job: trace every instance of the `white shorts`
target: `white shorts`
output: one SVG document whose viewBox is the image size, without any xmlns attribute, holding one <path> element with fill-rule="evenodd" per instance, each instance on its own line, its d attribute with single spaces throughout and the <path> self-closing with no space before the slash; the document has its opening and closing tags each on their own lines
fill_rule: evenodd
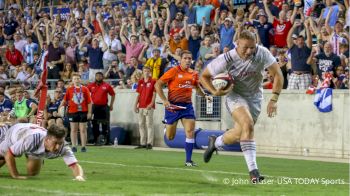
<svg viewBox="0 0 350 196">
<path fill-rule="evenodd" d="M 253 98 L 247 98 L 243 97 L 238 94 L 234 93 L 232 93 L 227 96 L 226 97 L 225 104 L 228 111 L 229 111 L 231 115 L 233 111 L 242 106 L 246 107 L 250 112 L 254 121 L 254 123 L 256 122 L 261 111 L 261 103 L 262 99 L 260 98 L 255 97 Z"/>
</svg>

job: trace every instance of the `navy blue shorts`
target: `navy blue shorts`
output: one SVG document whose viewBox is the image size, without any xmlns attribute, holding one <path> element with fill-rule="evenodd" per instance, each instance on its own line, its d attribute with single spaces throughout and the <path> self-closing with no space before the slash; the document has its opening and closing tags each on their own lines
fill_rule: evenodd
<svg viewBox="0 0 350 196">
<path fill-rule="evenodd" d="M 187 119 L 196 119 L 195 117 L 194 110 L 192 104 L 193 103 L 170 103 L 172 104 L 185 107 L 187 108 L 182 110 L 177 110 L 173 112 L 171 112 L 165 109 L 165 115 L 164 120 L 165 124 L 169 124 L 168 125 L 172 124 L 180 119 L 184 118 Z"/>
</svg>

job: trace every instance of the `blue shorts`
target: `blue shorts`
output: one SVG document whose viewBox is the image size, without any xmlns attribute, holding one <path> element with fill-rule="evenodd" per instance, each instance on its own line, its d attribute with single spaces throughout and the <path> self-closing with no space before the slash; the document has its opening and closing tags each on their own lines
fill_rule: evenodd
<svg viewBox="0 0 350 196">
<path fill-rule="evenodd" d="M 165 109 L 165 115 L 164 120 L 165 124 L 169 124 L 168 125 L 172 124 L 180 119 L 184 118 L 187 119 L 196 119 L 195 117 L 194 110 L 192 104 L 193 103 L 172 103 L 172 104 L 185 107 L 187 108 L 182 110 L 177 110 L 173 112 L 171 112 Z"/>
</svg>

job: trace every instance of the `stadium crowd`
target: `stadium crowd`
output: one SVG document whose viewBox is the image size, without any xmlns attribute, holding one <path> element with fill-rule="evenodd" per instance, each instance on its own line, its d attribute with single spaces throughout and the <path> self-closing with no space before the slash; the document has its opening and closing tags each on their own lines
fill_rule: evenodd
<svg viewBox="0 0 350 196">
<path fill-rule="evenodd" d="M 270 50 L 277 60 L 284 75 L 284 89 L 307 89 L 311 86 L 317 87 L 324 79 L 326 73 L 332 73 L 331 88 L 338 89 L 349 89 L 349 33 L 350 21 L 349 0 L 293 0 L 233 1 L 227 0 L 180 0 L 108 1 L 82 0 L 78 1 L 56 0 L 46 1 L 12 0 L 0 0 L 0 46 L 2 51 L 0 61 L 0 111 L 4 116 L 9 114 L 15 117 L 32 117 L 37 107 L 37 100 L 25 90 L 32 89 L 38 84 L 43 70 L 40 60 L 44 51 L 48 51 L 47 65 L 50 88 L 55 90 L 54 97 L 47 97 L 47 118 L 58 115 L 58 107 L 67 88 L 72 85 L 70 80 L 75 73 L 79 74 L 84 85 L 95 81 L 96 73 L 102 72 L 105 79 L 110 79 L 110 84 L 116 89 L 136 89 L 138 82 L 142 77 L 142 66 L 150 67 L 152 78 L 156 80 L 171 68 L 179 64 L 181 53 L 185 50 L 189 50 L 193 57 L 192 68 L 201 72 L 211 60 L 235 47 L 235 41 L 242 30 L 247 29 L 255 34 L 257 42 Z M 264 88 L 272 89 L 273 79 L 266 70 Z M 26 108 L 24 113 L 16 113 L 14 108 L 22 106 Z"/>
</svg>

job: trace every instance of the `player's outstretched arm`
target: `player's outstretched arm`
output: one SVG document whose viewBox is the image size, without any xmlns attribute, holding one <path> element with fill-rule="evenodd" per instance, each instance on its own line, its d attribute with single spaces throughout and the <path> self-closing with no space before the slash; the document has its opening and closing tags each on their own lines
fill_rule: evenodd
<svg viewBox="0 0 350 196">
<path fill-rule="evenodd" d="M 269 67 L 268 70 L 271 75 L 274 79 L 272 93 L 273 91 L 273 95 L 268 104 L 267 108 L 267 112 L 269 117 L 273 117 L 276 113 L 277 115 L 277 103 L 279 95 L 283 86 L 284 80 L 281 70 L 278 64 L 276 63 L 275 63 Z"/>
<path fill-rule="evenodd" d="M 9 149 L 6 154 L 5 157 L 5 161 L 9 171 L 12 178 L 17 179 L 27 179 L 27 177 L 25 176 L 20 176 L 17 169 L 16 164 L 15 158 L 10 149 Z"/>
<path fill-rule="evenodd" d="M 81 181 L 85 181 L 84 176 L 83 178 L 84 174 L 82 167 L 77 163 L 70 166 L 70 167 L 72 171 L 75 178 L 74 179 L 74 180 Z"/>
</svg>

